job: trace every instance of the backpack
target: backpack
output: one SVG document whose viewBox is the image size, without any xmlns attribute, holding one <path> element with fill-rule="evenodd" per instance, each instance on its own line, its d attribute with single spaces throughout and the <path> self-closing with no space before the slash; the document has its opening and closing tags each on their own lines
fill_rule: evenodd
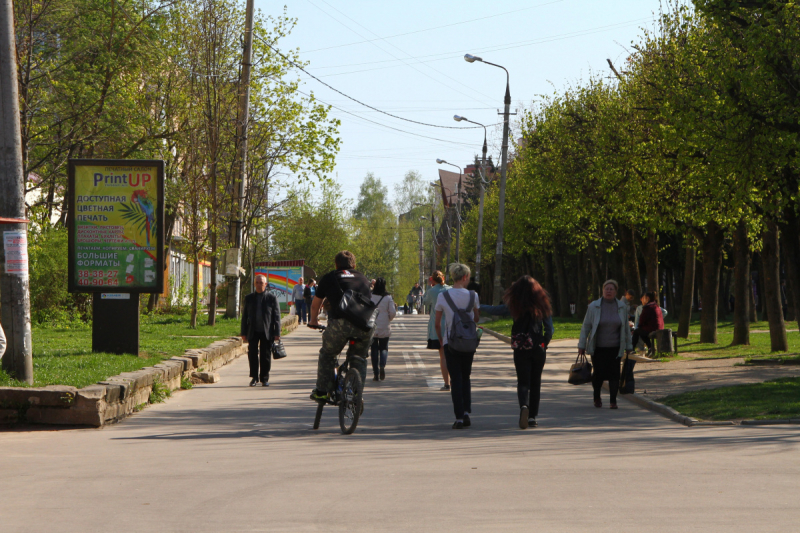
<svg viewBox="0 0 800 533">
<path fill-rule="evenodd" d="M 477 333 L 477 326 L 473 319 L 473 315 L 465 310 L 457 308 L 448 292 L 442 292 L 443 297 L 453 312 L 453 320 L 448 335 L 448 344 L 451 349 L 460 352 L 471 353 L 476 351 L 479 340 Z M 470 311 L 473 309 L 475 300 L 475 293 L 470 290 L 470 299 L 467 307 Z"/>
<path fill-rule="evenodd" d="M 544 343 L 544 326 L 542 321 L 534 319 L 530 314 L 526 314 L 521 320 L 512 327 L 512 349 L 519 350 L 532 350 L 537 347 L 543 347 Z"/>
</svg>

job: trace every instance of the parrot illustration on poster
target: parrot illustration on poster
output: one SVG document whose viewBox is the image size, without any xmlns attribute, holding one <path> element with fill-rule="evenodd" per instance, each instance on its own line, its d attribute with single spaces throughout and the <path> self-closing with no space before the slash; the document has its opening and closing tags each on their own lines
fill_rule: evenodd
<svg viewBox="0 0 800 533">
<path fill-rule="evenodd" d="M 151 200 L 147 196 L 147 191 L 142 189 L 140 190 L 135 190 L 131 196 L 131 201 L 136 203 L 145 216 L 145 229 L 147 246 L 150 247 L 151 232 L 155 222 L 155 215 L 154 206 Z"/>
</svg>

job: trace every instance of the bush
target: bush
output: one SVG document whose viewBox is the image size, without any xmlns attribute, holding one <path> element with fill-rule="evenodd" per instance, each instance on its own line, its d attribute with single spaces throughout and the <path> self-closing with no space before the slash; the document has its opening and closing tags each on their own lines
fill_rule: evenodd
<svg viewBox="0 0 800 533">
<path fill-rule="evenodd" d="M 72 294 L 68 292 L 68 230 L 63 227 L 51 227 L 37 230 L 33 227 L 29 233 L 29 259 L 30 293 L 32 321 L 41 324 L 63 325 L 78 319 L 85 321 L 91 319 L 91 295 L 82 293 Z"/>
</svg>

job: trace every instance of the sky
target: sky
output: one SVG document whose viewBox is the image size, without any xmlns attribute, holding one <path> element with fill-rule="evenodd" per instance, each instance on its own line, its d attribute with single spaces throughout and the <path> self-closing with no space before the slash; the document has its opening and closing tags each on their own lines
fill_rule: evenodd
<svg viewBox="0 0 800 533">
<path fill-rule="evenodd" d="M 453 121 L 453 115 L 460 115 L 489 127 L 489 153 L 499 164 L 503 99 L 507 77 L 501 69 L 477 62 L 468 64 L 462 57 L 469 52 L 509 70 L 513 112 L 529 108 L 543 96 L 563 91 L 565 87 L 585 81 L 593 73 L 608 77 L 607 58 L 620 65 L 645 28 L 652 28 L 660 6 L 659 0 L 508 0 L 501 3 L 466 1 L 453 2 L 410 0 L 296 0 L 287 6 L 287 15 L 299 19 L 293 33 L 278 43 L 279 49 L 298 49 L 302 59 L 309 62 L 306 70 L 344 94 L 380 110 L 405 119 L 446 127 L 431 127 L 391 117 L 352 101 L 299 71 L 303 91 L 312 92 L 322 102 L 335 106 L 330 114 L 340 120 L 341 149 L 331 176 L 340 183 L 347 198 L 355 200 L 365 175 L 371 171 L 391 190 L 409 170 L 419 171 L 427 182 L 438 179 L 438 168 L 455 171 L 455 167 L 437 165 L 437 157 L 463 167 L 481 152 L 484 129 L 453 129 L 473 125 Z M 255 0 L 255 7 L 267 15 L 281 15 L 283 3 Z"/>
</svg>

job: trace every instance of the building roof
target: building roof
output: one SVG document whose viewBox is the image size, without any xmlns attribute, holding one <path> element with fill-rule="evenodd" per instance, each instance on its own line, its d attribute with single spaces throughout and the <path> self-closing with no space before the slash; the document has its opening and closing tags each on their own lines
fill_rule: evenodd
<svg viewBox="0 0 800 533">
<path fill-rule="evenodd" d="M 459 178 L 462 180 L 462 192 L 467 180 L 466 175 L 439 169 L 439 183 L 443 206 L 448 207 L 455 202 L 457 194 Z"/>
</svg>

